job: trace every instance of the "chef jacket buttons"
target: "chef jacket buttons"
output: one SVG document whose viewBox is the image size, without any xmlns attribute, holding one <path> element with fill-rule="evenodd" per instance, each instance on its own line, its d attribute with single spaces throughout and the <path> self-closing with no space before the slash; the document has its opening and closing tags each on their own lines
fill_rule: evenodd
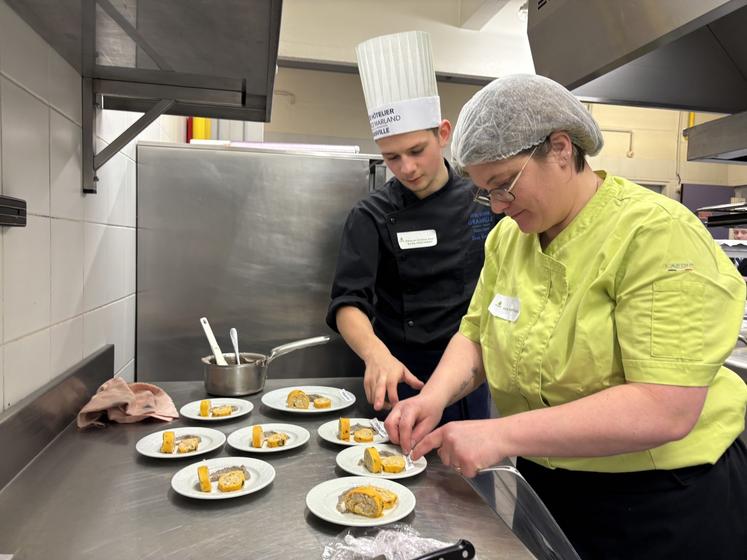
<svg viewBox="0 0 747 560">
<path fill-rule="evenodd" d="M 410 320 L 407 323 L 408 327 L 414 327 L 415 324 L 414 321 Z"/>
<path fill-rule="evenodd" d="M 396 223 L 396 218 L 394 217 L 390 217 L 389 220 L 390 223 L 392 224 Z"/>
</svg>

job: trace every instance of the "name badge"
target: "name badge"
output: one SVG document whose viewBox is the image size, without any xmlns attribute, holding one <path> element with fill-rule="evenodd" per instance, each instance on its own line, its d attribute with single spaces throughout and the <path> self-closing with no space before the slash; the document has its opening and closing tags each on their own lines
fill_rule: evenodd
<svg viewBox="0 0 747 560">
<path fill-rule="evenodd" d="M 429 247 L 437 245 L 437 235 L 436 230 L 432 229 L 427 230 L 422 230 L 396 233 L 400 249 L 404 250 Z"/>
<path fill-rule="evenodd" d="M 515 322 L 518 318 L 520 313 L 520 301 L 518 298 L 506 296 L 501 294 L 496 294 L 489 307 L 489 311 L 493 316 L 504 319 L 511 322 Z"/>
</svg>

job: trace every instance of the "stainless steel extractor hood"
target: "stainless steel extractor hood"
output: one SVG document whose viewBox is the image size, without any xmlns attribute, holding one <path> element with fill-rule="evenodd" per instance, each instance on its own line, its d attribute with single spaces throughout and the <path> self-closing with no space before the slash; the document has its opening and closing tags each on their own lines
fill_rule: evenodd
<svg viewBox="0 0 747 560">
<path fill-rule="evenodd" d="M 725 163 L 732 163 L 747 164 L 747 111 L 737 114 L 728 116 L 686 129 L 683 133 L 688 137 L 687 156 L 688 160 Z"/>
<path fill-rule="evenodd" d="M 628 105 L 662 107 L 708 112 L 735 113 L 747 110 L 747 0 L 529 0 L 528 34 L 536 71 L 563 84 L 584 100 Z"/>
</svg>

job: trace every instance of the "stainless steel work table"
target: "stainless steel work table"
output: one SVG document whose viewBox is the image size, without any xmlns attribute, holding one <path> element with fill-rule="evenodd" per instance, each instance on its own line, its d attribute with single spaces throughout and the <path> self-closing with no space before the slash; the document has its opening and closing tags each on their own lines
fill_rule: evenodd
<svg viewBox="0 0 747 560">
<path fill-rule="evenodd" d="M 206 501 L 187 499 L 173 492 L 169 482 L 176 471 L 200 459 L 167 460 L 149 459 L 136 454 L 135 443 L 144 435 L 170 427 L 209 424 L 180 419 L 172 423 L 148 422 L 125 425 L 115 424 L 81 433 L 71 424 L 0 493 L 0 554 L 15 554 L 14 559 L 188 559 L 223 558 L 244 559 L 319 559 L 324 545 L 345 528 L 323 521 L 307 510 L 304 499 L 309 489 L 326 480 L 347 475 L 335 465 L 336 454 L 344 448 L 319 439 L 317 428 L 323 423 L 340 416 L 340 412 L 306 415 L 277 412 L 260 404 L 261 393 L 246 398 L 256 406 L 249 416 L 208 425 L 227 434 L 243 426 L 269 421 L 284 421 L 304 426 L 311 434 L 311 440 L 303 447 L 280 453 L 253 455 L 272 464 L 277 474 L 272 485 L 256 493 L 228 500 Z M 403 520 L 426 536 L 449 540 L 465 538 L 474 543 L 480 559 L 533 558 L 521 542 L 460 476 L 442 465 L 434 453 L 424 474 L 398 481 L 414 491 L 417 501 L 415 511 Z M 341 414 L 353 417 L 370 417 L 371 409 L 366 403 L 360 378 L 269 379 L 264 390 L 310 384 L 343 387 L 356 394 L 357 402 Z M 168 392 L 178 407 L 206 396 L 201 382 L 167 382 L 158 384 Z M 226 446 L 204 457 L 243 455 Z"/>
</svg>

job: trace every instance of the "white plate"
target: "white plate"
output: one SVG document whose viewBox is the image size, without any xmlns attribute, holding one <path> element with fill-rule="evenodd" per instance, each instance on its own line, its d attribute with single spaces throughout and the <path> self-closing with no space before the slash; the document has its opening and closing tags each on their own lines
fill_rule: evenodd
<svg viewBox="0 0 747 560">
<path fill-rule="evenodd" d="M 242 399 L 232 398 L 210 398 L 211 407 L 230 405 L 237 407 L 237 410 L 228 416 L 212 417 L 204 417 L 199 415 L 200 405 L 200 401 L 194 401 L 187 404 L 182 407 L 179 412 L 183 416 L 190 419 L 202 421 L 220 421 L 233 419 L 248 414 L 253 410 L 254 406 L 251 402 Z"/>
<path fill-rule="evenodd" d="M 315 414 L 326 413 L 346 408 L 354 404 L 356 399 L 352 393 L 336 388 L 324 386 L 290 386 L 290 387 L 274 390 L 264 394 L 261 399 L 261 402 L 270 408 L 281 411 L 303 414 Z M 331 408 L 316 409 L 311 403 L 308 409 L 303 409 L 291 408 L 287 406 L 287 397 L 290 392 L 298 388 L 306 393 L 312 393 L 322 395 L 328 398 L 333 402 Z M 349 395 L 348 399 L 343 395 Z"/>
<path fill-rule="evenodd" d="M 418 474 L 425 470 L 427 462 L 424 456 L 413 462 L 414 468 L 397 473 L 370 473 L 363 464 L 359 464 L 363 459 L 365 447 L 349 447 L 337 454 L 336 461 L 337 465 L 345 471 L 354 475 L 365 476 L 386 479 L 397 479 L 410 477 Z M 374 447 L 381 452 L 382 450 L 398 454 L 402 454 L 402 450 L 398 447 L 394 445 L 381 444 L 371 445 L 369 443 L 368 447 Z"/>
<path fill-rule="evenodd" d="M 136 450 L 141 454 L 148 457 L 171 459 L 177 459 L 199 455 L 207 453 L 221 447 L 226 440 L 226 436 L 221 432 L 210 428 L 194 427 L 182 427 L 169 430 L 163 430 L 148 435 L 140 439 L 136 445 Z M 201 437 L 201 442 L 198 446 L 197 450 L 187 453 L 164 453 L 160 451 L 163 441 L 163 433 L 167 431 L 173 431 L 176 438 L 186 435 L 196 435 Z"/>
<path fill-rule="evenodd" d="M 321 438 L 332 443 L 347 446 L 370 446 L 373 444 L 385 443 L 389 441 L 389 437 L 381 436 L 375 430 L 373 442 L 357 442 L 352 438 L 352 433 L 349 441 L 339 440 L 338 435 L 339 419 L 323 423 L 318 429 L 318 433 Z M 359 424 L 370 427 L 371 419 L 365 418 L 350 418 L 350 425 Z"/>
<path fill-rule="evenodd" d="M 275 479 L 275 470 L 269 463 L 256 459 L 244 457 L 221 457 L 194 463 L 181 469 L 172 477 L 171 485 L 175 492 L 186 497 L 209 500 L 227 499 L 237 497 L 256 492 L 270 484 Z M 217 488 L 217 482 L 213 482 L 211 492 L 202 492 L 199 488 L 198 467 L 206 465 L 211 473 L 222 468 L 232 466 L 244 466 L 249 473 L 249 479 L 244 483 L 244 487 L 240 490 L 229 492 L 220 492 Z"/>
<path fill-rule="evenodd" d="M 252 434 L 253 425 L 239 429 L 229 434 L 227 441 L 229 445 L 235 449 L 242 451 L 258 453 L 268 453 L 285 451 L 302 445 L 310 439 L 310 434 L 305 428 L 291 424 L 273 423 L 261 423 L 263 431 L 269 431 L 282 432 L 286 433 L 289 437 L 284 446 L 271 448 L 265 445 L 261 448 L 256 448 L 251 446 Z"/>
<path fill-rule="evenodd" d="M 306 497 L 306 504 L 310 511 L 322 519 L 337 524 L 347 526 L 367 527 L 383 525 L 399 520 L 407 516 L 414 509 L 416 502 L 414 494 L 406 487 L 393 481 L 369 477 L 352 476 L 334 479 L 319 484 L 310 490 Z M 347 512 L 343 514 L 337 510 L 337 504 L 339 497 L 346 491 L 359 485 L 374 485 L 395 492 L 398 497 L 397 505 L 390 509 L 385 509 L 383 515 L 377 518 L 370 518 Z"/>
</svg>

